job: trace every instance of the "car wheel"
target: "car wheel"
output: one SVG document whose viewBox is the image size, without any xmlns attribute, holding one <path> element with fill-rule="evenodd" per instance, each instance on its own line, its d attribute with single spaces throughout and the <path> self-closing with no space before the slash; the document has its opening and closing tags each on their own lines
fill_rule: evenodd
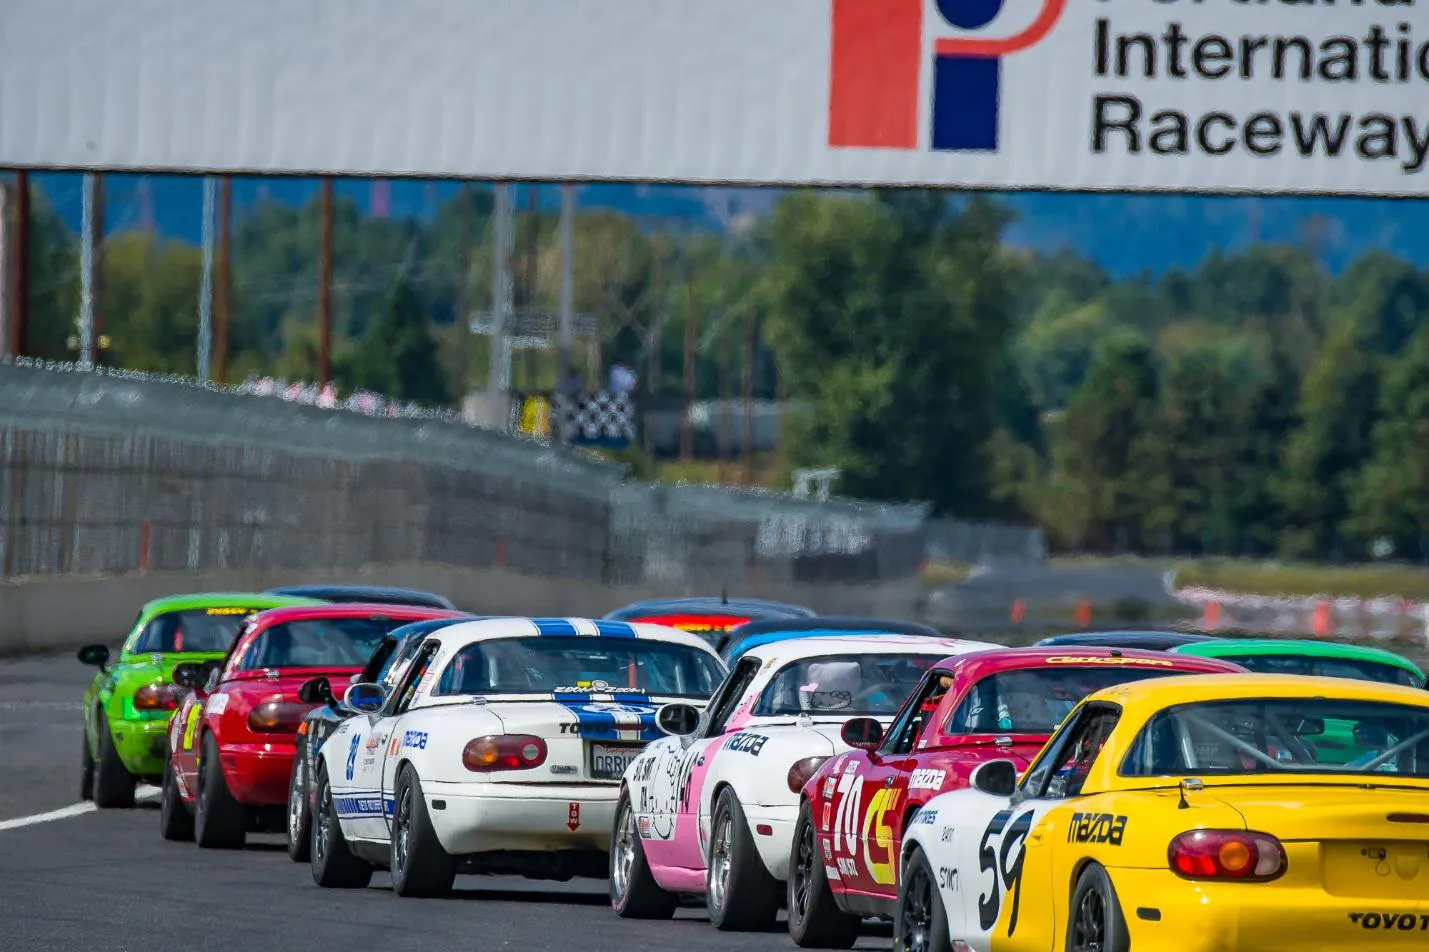
<svg viewBox="0 0 1429 952">
<path fill-rule="evenodd" d="M 921 848 L 914 847 L 904 866 L 895 912 L 893 952 L 951 952 L 952 946 L 945 909 L 932 868 Z"/>
<path fill-rule="evenodd" d="M 286 843 L 288 856 L 295 862 L 306 862 L 310 861 L 311 837 L 311 827 L 310 790 L 303 746 L 299 745 L 290 779 L 287 808 Z"/>
<path fill-rule="evenodd" d="M 101 708 L 96 717 L 98 757 L 95 766 L 92 788 L 93 798 L 97 806 L 104 809 L 121 808 L 130 808 L 134 806 L 137 780 L 124 765 L 115 747 L 107 718 Z"/>
<path fill-rule="evenodd" d="M 182 801 L 171 759 L 165 761 L 161 790 L 160 818 L 161 834 L 166 841 L 193 841 L 195 837 L 195 825 L 194 818 Z"/>
<path fill-rule="evenodd" d="M 1127 952 L 1130 942 L 1126 924 L 1112 883 L 1105 869 L 1098 864 L 1092 863 L 1087 866 L 1079 877 L 1070 903 L 1065 948 L 1068 952 Z"/>
<path fill-rule="evenodd" d="M 801 948 L 851 949 L 858 939 L 861 919 L 839 910 L 832 892 L 823 860 L 818 851 L 818 844 L 809 803 L 805 800 L 800 809 L 790 856 L 790 874 L 787 886 L 788 925 L 791 938 Z"/>
<path fill-rule="evenodd" d="M 319 764 L 315 778 L 316 790 L 316 809 L 310 825 L 311 834 L 310 853 L 311 871 L 315 883 L 321 887 L 355 889 L 365 888 L 370 882 L 374 871 L 372 865 L 353 855 L 343 835 L 334 804 L 325 764 Z"/>
<path fill-rule="evenodd" d="M 398 779 L 390 845 L 391 853 L 390 869 L 394 893 L 406 897 L 434 897 L 449 893 L 455 879 L 457 862 L 441 845 L 432 825 L 419 780 L 413 767 L 408 764 L 403 766 Z"/>
<path fill-rule="evenodd" d="M 218 747 L 212 733 L 205 732 L 201 743 L 201 760 L 198 772 L 198 789 L 196 798 L 195 839 L 201 849 L 241 849 L 245 844 L 248 818 L 245 808 L 234 799 L 226 783 L 219 757 Z"/>
<path fill-rule="evenodd" d="M 617 805 L 610 852 L 610 896 L 612 908 L 622 918 L 655 920 L 672 918 L 680 898 L 659 886 L 650 869 L 638 831 L 628 791 L 622 791 Z"/>
<path fill-rule="evenodd" d="M 82 738 L 83 743 L 80 788 L 80 798 L 81 802 L 93 800 L 95 763 L 90 746 L 88 732 L 84 731 Z"/>
<path fill-rule="evenodd" d="M 782 891 L 778 883 L 767 871 L 756 849 L 740 804 L 732 790 L 726 788 L 719 796 L 713 818 L 707 877 L 706 905 L 712 925 L 723 931 L 762 931 L 770 929 L 776 920 Z"/>
</svg>

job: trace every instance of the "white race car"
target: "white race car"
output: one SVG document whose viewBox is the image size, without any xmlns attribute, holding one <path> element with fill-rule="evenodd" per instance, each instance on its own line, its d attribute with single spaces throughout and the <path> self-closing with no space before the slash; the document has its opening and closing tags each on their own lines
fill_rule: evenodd
<svg viewBox="0 0 1429 952">
<path fill-rule="evenodd" d="M 429 633 L 390 692 L 375 683 L 349 686 L 343 703 L 359 715 L 344 720 L 319 750 L 313 801 L 311 864 L 315 882 L 326 887 L 365 887 L 376 867 L 389 868 L 397 895 L 430 896 L 449 892 L 457 872 L 512 874 L 565 881 L 576 875 L 604 878 L 615 803 L 625 769 L 650 740 L 663 736 L 654 724 L 658 704 L 678 701 L 701 709 L 727 670 L 704 638 L 660 626 L 601 620 L 492 618 L 454 624 Z"/>
<path fill-rule="evenodd" d="M 783 897 L 802 786 L 827 758 L 852 748 L 841 728 L 852 717 L 873 717 L 887 724 L 928 669 L 948 656 L 1001 647 L 991 643 L 902 635 L 803 638 L 758 646 L 743 654 L 703 712 L 675 703 L 659 711 L 659 727 L 674 735 L 650 744 L 627 769 L 615 818 L 610 855 L 611 902 L 618 915 L 629 918 L 670 918 L 682 893 L 704 893 L 712 924 L 725 931 L 767 929 L 774 921 Z"/>
</svg>

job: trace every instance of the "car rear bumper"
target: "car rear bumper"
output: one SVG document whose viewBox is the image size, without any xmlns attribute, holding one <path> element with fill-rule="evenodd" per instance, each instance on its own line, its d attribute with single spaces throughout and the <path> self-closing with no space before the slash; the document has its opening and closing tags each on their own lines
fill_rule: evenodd
<svg viewBox="0 0 1429 952">
<path fill-rule="evenodd" d="M 233 797 L 240 803 L 252 806 L 282 805 L 287 803 L 292 766 L 296 755 L 296 745 L 291 741 L 273 741 L 260 743 L 219 744 L 220 757 L 226 782 Z"/>
<path fill-rule="evenodd" d="M 743 805 L 745 816 L 753 841 L 766 868 L 777 881 L 787 881 L 789 873 L 789 861 L 792 842 L 799 812 L 799 805 L 795 803 L 788 805 Z"/>
<path fill-rule="evenodd" d="M 1186 881 L 1165 870 L 1119 869 L 1109 869 L 1128 927 L 1133 949 L 1184 952 L 1316 952 L 1320 950 L 1429 948 L 1429 897 L 1418 901 L 1347 898 L 1328 894 L 1320 887 L 1280 883 L 1215 883 Z"/>
<path fill-rule="evenodd" d="M 569 785 L 479 782 L 473 783 L 422 781 L 422 789 L 434 830 L 444 849 L 455 856 L 494 851 L 549 852 L 572 850 L 608 850 L 620 785 Z"/>
<path fill-rule="evenodd" d="M 142 777 L 156 777 L 163 774 L 168 734 L 169 721 L 165 720 L 118 720 L 110 722 L 111 735 L 120 760 L 131 774 Z"/>
</svg>

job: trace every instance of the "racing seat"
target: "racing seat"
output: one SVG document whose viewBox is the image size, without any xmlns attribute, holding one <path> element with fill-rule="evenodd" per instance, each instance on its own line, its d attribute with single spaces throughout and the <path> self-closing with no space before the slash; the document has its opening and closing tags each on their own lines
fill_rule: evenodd
<svg viewBox="0 0 1429 952">
<path fill-rule="evenodd" d="M 809 685 L 813 686 L 812 690 L 799 692 L 799 706 L 802 711 L 838 710 L 838 701 L 831 697 L 834 692 L 847 693 L 849 700 L 842 706 L 847 706 L 858 694 L 863 686 L 862 667 L 857 661 L 811 663 L 807 668 Z"/>
</svg>

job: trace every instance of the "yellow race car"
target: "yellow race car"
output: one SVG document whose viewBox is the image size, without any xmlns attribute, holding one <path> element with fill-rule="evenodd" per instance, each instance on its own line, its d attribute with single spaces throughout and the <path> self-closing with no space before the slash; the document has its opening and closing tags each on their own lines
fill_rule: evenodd
<svg viewBox="0 0 1429 952">
<path fill-rule="evenodd" d="M 1013 760 L 988 761 L 973 771 L 970 788 L 936 796 L 908 821 L 901 851 L 903 869 L 895 923 L 895 949 L 904 952 L 1257 952 L 1429 948 L 1429 692 L 1402 686 L 1344 679 L 1250 674 L 1171 677 L 1122 684 L 1091 695 L 1071 712 L 1019 781 Z"/>
</svg>

